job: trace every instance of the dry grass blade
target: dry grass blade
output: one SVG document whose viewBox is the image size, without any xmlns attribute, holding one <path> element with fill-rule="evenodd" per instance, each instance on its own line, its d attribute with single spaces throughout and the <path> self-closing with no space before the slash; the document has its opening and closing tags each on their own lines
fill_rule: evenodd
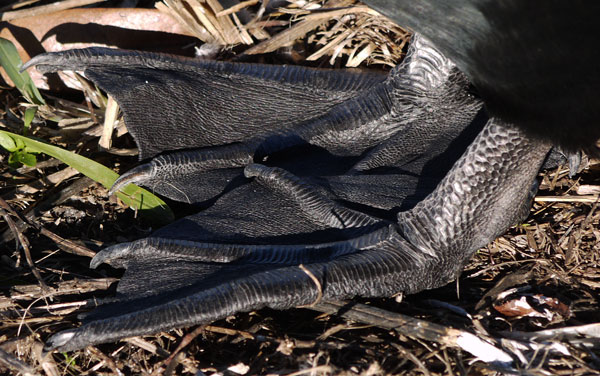
<svg viewBox="0 0 600 376">
<path fill-rule="evenodd" d="M 564 202 L 593 203 L 597 202 L 600 198 L 600 196 L 593 195 L 589 195 L 573 196 L 565 195 L 567 196 L 536 196 L 534 200 L 537 202 Z"/>
<path fill-rule="evenodd" d="M 332 40 L 325 46 L 307 58 L 307 60 L 312 61 L 316 60 L 326 54 L 332 54 L 334 59 L 336 55 L 332 51 L 344 46 L 341 42 L 347 39 L 351 39 L 355 34 L 349 29 L 344 31 L 337 36 Z"/>
<path fill-rule="evenodd" d="M 78 239 L 93 248 L 147 236 L 150 230 L 87 178 L 67 181 L 73 171 L 62 167 L 53 159 L 13 172 L 3 164 L 2 196 L 24 218 L 9 216 L 18 231 L 4 227 L 4 251 L 0 260 L 3 290 L 0 301 L 0 347 L 24 368 L 54 376 L 65 374 L 233 374 L 241 370 L 250 374 L 324 375 L 328 374 L 401 375 L 494 374 L 487 365 L 474 361 L 485 344 L 500 356 L 508 355 L 529 374 L 591 375 L 600 371 L 598 348 L 600 305 L 600 214 L 597 210 L 600 164 L 592 159 L 579 180 L 571 180 L 565 167 L 546 173 L 529 220 L 478 252 L 461 278 L 461 297 L 457 300 L 454 284 L 406 297 L 403 302 L 385 299 L 370 299 L 367 308 L 355 303 L 352 309 L 328 306 L 321 310 L 337 314 L 317 314 L 304 308 L 282 312 L 266 309 L 250 313 L 240 313 L 204 327 L 200 335 L 192 328 L 175 330 L 151 336 L 128 338 L 121 342 L 99 345 L 95 348 L 40 358 L 42 342 L 55 332 L 80 325 L 77 314 L 88 311 L 91 300 L 114 296 L 111 291 L 122 272 L 105 267 L 93 271 L 86 265 L 95 252 L 69 239 Z M 258 43 L 246 53 L 263 53 L 285 47 L 294 61 L 311 66 L 395 65 L 401 58 L 410 34 L 353 0 L 292 0 L 270 13 L 267 0 L 245 0 L 224 10 L 216 0 L 165 0 L 155 6 L 172 15 L 203 42 L 232 47 L 231 54 L 243 53 L 247 43 Z M 47 96 L 54 106 L 43 118 L 63 118 L 58 127 L 38 127 L 32 135 L 65 143 L 77 142 L 77 149 L 89 146 L 88 138 L 101 136 L 102 126 L 95 124 L 95 113 L 102 122 L 102 97 L 86 82 L 86 90 L 93 100 L 87 105 Z M 511 290 L 540 291 L 567 304 L 572 318 L 551 322 L 529 317 L 507 317 L 494 310 L 492 301 Z M 23 252 L 15 252 L 11 234 L 25 231 L 31 244 L 29 252 L 52 292 L 45 291 L 23 261 Z M 16 104 L 10 91 L 0 91 L 5 105 L 0 107 L 1 126 L 18 131 L 23 127 L 17 111 L 4 110 Z M 128 140 L 118 139 L 124 128 L 120 123 L 113 134 L 114 152 L 122 152 L 134 145 Z M 264 57 L 244 57 L 252 61 L 287 63 L 280 53 Z M 430 305 L 433 298 L 465 310 L 469 314 L 457 314 L 447 307 Z M 127 169 L 128 159 L 102 153 L 102 157 Z M 57 215 L 68 209 L 83 214 L 81 221 Z M 8 369 L 0 359 L 0 372 L 17 373 L 17 368 Z M 239 10 L 250 14 L 251 20 L 239 17 Z M 512 278 L 502 278 L 523 270 L 525 274 Z M 187 346 L 183 351 L 175 350 L 179 344 Z M 382 308 L 379 312 L 369 312 L 375 306 Z M 317 60 L 306 64 L 307 56 Z"/>
<path fill-rule="evenodd" d="M 111 148 L 112 142 L 112 134 L 114 129 L 117 122 L 117 118 L 119 111 L 119 107 L 117 103 L 112 96 L 108 96 L 104 119 L 103 129 L 102 134 L 99 141 L 99 147 L 107 150 Z"/>
<path fill-rule="evenodd" d="M 363 48 L 359 50 L 361 51 L 356 54 L 355 53 L 361 46 L 357 46 L 352 52 L 349 57 L 348 61 L 346 64 L 347 67 L 357 67 L 365 61 L 370 56 L 371 56 L 376 47 L 375 43 L 369 43 Z"/>
<path fill-rule="evenodd" d="M 157 9 L 172 16 L 194 36 L 204 42 L 211 44 L 215 44 L 218 42 L 213 35 L 194 18 L 187 8 L 186 9 L 181 1 L 173 0 L 163 0 L 163 2 L 158 2 L 154 5 Z"/>
<path fill-rule="evenodd" d="M 78 295 L 98 290 L 106 290 L 113 283 L 119 280 L 116 278 L 98 278 L 100 279 L 72 280 L 59 282 L 55 285 L 54 292 L 55 295 L 65 295 L 78 294 Z M 10 301 L 17 301 L 37 299 L 43 297 L 44 293 L 38 285 L 22 285 L 20 286 L 14 286 L 11 291 Z M 57 309 L 74 306 L 79 306 L 81 302 L 71 302 L 40 308 L 47 309 L 57 308 Z M 4 299 L 0 298 L 0 302 Z"/>
<path fill-rule="evenodd" d="M 127 338 L 122 341 L 128 342 L 149 352 L 149 353 L 156 354 L 164 358 L 168 357 L 170 355 L 167 351 L 160 347 L 148 341 L 147 341 L 140 337 L 134 337 L 130 338 Z"/>
<path fill-rule="evenodd" d="M 217 17 L 220 17 L 232 14 L 241 10 L 247 7 L 257 4 L 260 0 L 247 0 L 239 3 L 235 5 L 221 11 L 216 14 Z"/>
<path fill-rule="evenodd" d="M 403 56 L 405 45 L 410 38 L 410 34 L 373 10 L 363 5 L 356 5 L 355 0 L 330 0 L 323 3 L 317 1 L 301 2 L 291 2 L 277 12 L 265 14 L 267 1 L 263 2 L 252 20 L 243 24 L 235 13 L 259 3 L 257 0 L 244 1 L 224 10 L 216 0 L 165 0 L 155 6 L 159 9 L 169 13 L 197 37 L 206 43 L 231 47 L 241 44 L 253 45 L 242 53 L 248 55 L 264 54 L 295 45 L 299 40 L 304 40 L 314 48 L 307 60 L 316 60 L 326 55 L 330 56 L 329 61 L 332 65 L 342 57 L 346 60 L 344 64 L 349 67 L 356 67 L 362 64 L 379 64 L 393 67 Z M 255 45 L 252 37 L 263 41 Z M 263 29 L 279 25 L 278 29 Z"/>
<path fill-rule="evenodd" d="M 314 29 L 326 23 L 324 20 L 305 20 L 295 24 L 295 25 L 288 29 L 275 35 L 268 39 L 248 49 L 244 53 L 248 55 L 261 54 L 272 52 L 278 49 L 292 45 L 297 39 L 301 38 Z"/>
<path fill-rule="evenodd" d="M 356 67 L 364 63 L 372 63 L 393 66 L 402 58 L 405 45 L 410 38 L 410 34 L 373 10 L 365 6 L 351 6 L 354 2 L 331 1 L 326 3 L 316 11 L 294 10 L 289 8 L 284 11 L 295 14 L 298 21 L 292 27 L 249 49 L 245 53 L 249 55 L 254 54 L 271 52 L 283 47 L 291 46 L 297 39 L 307 37 L 310 32 L 317 31 L 316 33 L 308 37 L 308 42 L 323 46 L 309 56 L 307 60 L 316 60 L 326 55 L 330 55 L 329 63 L 333 65 L 336 60 L 343 56 L 347 57 L 346 66 L 351 67 Z"/>
<path fill-rule="evenodd" d="M 314 17 L 311 19 L 304 19 L 298 22 L 288 29 L 277 34 L 255 46 L 245 51 L 245 54 L 249 55 L 266 53 L 274 51 L 280 48 L 289 46 L 299 39 L 302 38 L 311 31 L 328 23 L 328 19 L 324 17 Z M 330 0 L 323 5 L 324 8 L 339 7 L 350 5 L 353 2 L 350 0 Z"/>
<path fill-rule="evenodd" d="M 224 10 L 219 2 L 215 0 L 164 0 L 163 3 L 157 3 L 155 8 L 169 13 L 189 30 L 195 36 L 206 43 L 230 46 L 240 44 L 253 44 L 252 39 L 237 18 L 233 10 L 229 12 Z M 246 7 L 252 5 L 251 1 L 247 3 Z"/>
</svg>

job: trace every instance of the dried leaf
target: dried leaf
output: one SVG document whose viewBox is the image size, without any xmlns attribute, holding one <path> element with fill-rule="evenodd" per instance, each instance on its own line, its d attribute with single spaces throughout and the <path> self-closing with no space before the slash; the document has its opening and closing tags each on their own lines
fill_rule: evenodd
<svg viewBox="0 0 600 376">
<path fill-rule="evenodd" d="M 193 56 L 193 49 L 182 50 L 183 46 L 189 46 L 194 40 L 189 32 L 170 16 L 154 9 L 115 9 L 105 8 L 99 9 L 87 8 L 67 10 L 44 15 L 19 19 L 7 22 L 0 22 L 0 37 L 8 39 L 14 43 L 22 60 L 27 61 L 33 56 L 48 51 L 60 51 L 75 48 L 83 48 L 93 46 L 102 46 L 128 49 L 155 50 Z M 33 68 L 28 71 L 38 88 L 48 88 L 45 77 Z M 0 71 L 4 80 L 9 82 L 4 72 Z M 52 88 L 58 88 L 55 83 Z"/>
<path fill-rule="evenodd" d="M 561 318 L 568 319 L 571 315 L 569 307 L 558 299 L 554 297 L 549 297 L 539 294 L 533 295 L 525 295 L 518 298 L 510 299 L 500 304 L 494 304 L 493 307 L 500 313 L 509 317 L 538 317 L 547 319 L 549 321 L 554 321 Z"/>
</svg>

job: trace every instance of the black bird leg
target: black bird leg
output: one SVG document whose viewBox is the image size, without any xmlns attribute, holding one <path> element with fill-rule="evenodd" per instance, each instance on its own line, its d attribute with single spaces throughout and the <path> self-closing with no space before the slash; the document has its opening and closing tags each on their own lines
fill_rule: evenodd
<svg viewBox="0 0 600 376">
<path fill-rule="evenodd" d="M 426 40 L 417 36 L 406 60 L 383 81 L 377 76 L 359 76 L 302 69 L 198 62 L 147 54 L 127 53 L 98 49 L 42 55 L 31 62 L 47 70 L 84 69 L 87 75 L 115 96 L 123 108 L 127 124 L 140 147 L 142 158 L 163 153 L 122 181 L 140 181 L 168 195 L 193 202 L 212 197 L 243 171 L 250 181 L 223 194 L 209 208 L 157 231 L 152 237 L 105 249 L 92 262 L 92 267 L 104 262 L 127 269 L 118 287 L 117 296 L 88 315 L 83 326 L 56 334 L 48 340 L 47 349 L 70 350 L 126 337 L 216 320 L 234 313 L 267 307 L 282 309 L 311 304 L 320 299 L 385 296 L 433 288 L 453 280 L 476 249 L 488 243 L 517 221 L 529 203 L 531 185 L 550 145 L 531 139 L 511 125 L 493 117 L 457 161 L 452 156 L 455 142 L 467 133 L 483 103 L 469 93 L 469 83 L 456 67 Z M 225 113 L 226 124 L 217 123 L 225 98 L 235 98 L 232 82 L 244 83 L 239 89 L 265 103 L 265 113 L 254 115 L 242 105 L 241 112 Z M 192 91 L 194 75 L 202 77 L 199 99 L 189 104 L 190 110 L 177 109 L 181 96 L 179 84 Z M 406 186 L 415 194 L 430 193 L 410 210 L 396 212 L 407 197 Z M 158 101 L 164 93 L 164 129 L 144 130 L 145 123 L 156 125 Z M 280 114 L 257 93 L 274 85 L 278 88 L 270 100 L 283 107 Z M 181 139 L 174 146 L 163 140 L 188 123 Z M 205 85 L 221 93 L 220 103 L 205 92 Z M 318 93 L 328 98 L 311 106 Z M 425 180 L 436 183 L 423 193 Z M 390 192 L 376 186 L 384 180 Z M 339 87 L 337 77 L 346 83 Z"/>
<path fill-rule="evenodd" d="M 130 336 L 152 333 L 172 328 L 213 321 L 236 312 L 252 310 L 267 306 L 277 309 L 308 305 L 320 299 L 342 299 L 357 296 L 389 296 L 400 292 L 411 293 L 442 285 L 454 279 L 475 250 L 492 240 L 518 219 L 515 213 L 522 213 L 522 206 L 527 204 L 531 185 L 549 149 L 549 144 L 530 140 L 514 127 L 492 119 L 432 194 L 411 210 L 398 214 L 398 222 L 346 240 L 310 245 L 255 245 L 196 243 L 163 239 L 142 240 L 102 251 L 92 263 L 112 262 L 116 265 L 149 266 L 146 279 L 137 279 L 140 270 L 123 278 L 140 286 L 155 288 L 151 295 L 143 296 L 138 289 L 128 292 L 120 285 L 121 300 L 99 308 L 82 327 L 58 333 L 47 342 L 48 349 L 72 350 L 92 344 L 111 341 Z M 279 176 L 263 180 L 277 192 L 284 192 L 302 205 L 316 204 L 314 209 L 342 213 L 339 217 L 361 226 L 373 224 L 373 218 L 340 208 L 335 204 L 326 202 L 288 176 Z M 177 289 L 161 290 L 155 286 L 165 284 L 164 280 L 151 282 L 156 264 L 172 273 L 171 265 L 179 265 L 176 274 L 185 271 L 186 286 L 181 280 Z M 258 167 L 249 167 L 261 176 L 273 172 Z M 332 222 L 324 217 L 328 225 Z"/>
</svg>

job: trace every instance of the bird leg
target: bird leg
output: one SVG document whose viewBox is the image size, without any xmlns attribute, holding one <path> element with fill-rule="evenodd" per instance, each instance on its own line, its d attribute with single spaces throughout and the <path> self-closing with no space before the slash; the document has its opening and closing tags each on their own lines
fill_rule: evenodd
<svg viewBox="0 0 600 376">
<path fill-rule="evenodd" d="M 267 306 L 278 309 L 312 304 L 319 296 L 323 299 L 343 299 L 358 296 L 389 296 L 399 292 L 410 293 L 442 285 L 453 279 L 476 249 L 486 244 L 513 224 L 529 194 L 530 187 L 550 147 L 546 143 L 531 140 L 514 127 L 492 119 L 432 194 L 411 210 L 398 214 L 398 221 L 354 238 L 326 244 L 282 246 L 258 246 L 238 244 L 177 244 L 158 241 L 158 247 L 148 247 L 149 241 L 143 246 L 128 247 L 139 250 L 141 254 L 109 250 L 110 257 L 99 253 L 98 260 L 105 261 L 115 258 L 128 259 L 126 263 L 152 263 L 150 259 L 159 259 L 166 273 L 172 263 L 187 264 L 196 276 L 190 284 L 148 296 L 128 295 L 125 291 L 123 300 L 98 309 L 82 327 L 58 333 L 47 342 L 48 349 L 57 348 L 64 351 L 130 336 L 152 333 L 167 329 L 217 320 L 239 311 L 248 311 Z M 262 177 L 275 173 L 262 182 L 273 187 L 275 194 L 295 195 L 294 200 L 316 203 L 316 210 L 336 207 L 312 198 L 316 193 L 288 175 L 272 171 L 262 171 L 259 166 L 250 168 L 253 175 Z M 356 214 L 366 224 L 372 223 L 369 217 Z M 351 218 L 355 213 L 346 212 Z"/>
<path fill-rule="evenodd" d="M 453 141 L 472 122 L 482 105 L 469 91 L 469 83 L 454 65 L 424 39 L 417 37 L 405 62 L 393 70 L 385 81 L 357 78 L 356 90 L 325 90 L 325 83 L 300 82 L 337 100 L 333 105 L 316 102 L 319 113 L 303 114 L 310 111 L 310 101 L 298 98 L 307 87 L 288 88 L 298 80 L 279 68 L 256 79 L 256 75 L 245 73 L 246 88 L 267 88 L 277 75 L 278 89 L 294 93 L 298 121 L 291 115 L 265 131 L 245 130 L 243 120 L 229 130 L 203 129 L 207 110 L 204 106 L 190 132 L 198 136 L 196 150 L 163 149 L 164 153 L 119 182 L 138 181 L 161 188 L 185 179 L 188 184 L 178 188 L 192 202 L 203 193 L 196 189 L 211 172 L 226 180 L 234 175 L 219 175 L 223 171 L 244 172 L 251 181 L 224 194 L 209 208 L 157 231 L 151 238 L 107 248 L 92 261 L 92 267 L 104 262 L 127 268 L 113 300 L 90 313 L 81 327 L 52 335 L 45 348 L 66 351 L 131 336 L 213 321 L 237 312 L 269 307 L 279 309 L 309 305 L 320 299 L 344 299 L 356 296 L 375 297 L 415 292 L 440 286 L 454 279 L 471 255 L 515 223 L 529 202 L 530 188 L 550 145 L 532 140 L 512 125 L 492 117 L 434 190 L 412 209 L 398 213 L 395 220 L 385 220 L 342 203 L 326 184 L 314 187 L 308 180 L 324 177 L 317 172 L 302 178 L 291 169 L 250 163 L 254 161 L 277 163 L 276 153 L 304 144 L 327 151 L 330 156 L 349 156 L 355 158 L 343 167 L 355 174 L 372 173 L 382 167 L 404 167 L 424 153 L 427 164 L 436 156 L 444 157 Z M 94 80 L 125 72 L 119 67 L 106 68 L 95 49 L 54 55 L 44 55 L 35 61 L 50 70 L 77 66 L 79 61 Z M 185 84 L 194 68 L 177 69 L 179 62 L 164 58 L 147 59 L 135 72 L 145 79 L 132 78 L 143 90 L 161 77 L 182 77 L 177 83 Z M 246 69 L 219 66 L 206 69 L 217 75 L 208 85 L 225 82 Z M 130 107 L 126 94 L 120 93 L 127 121 L 133 121 L 131 115 L 144 117 L 144 111 Z M 394 184 L 400 191 L 407 180 L 399 173 Z M 141 140 L 141 130 L 133 126 L 134 139 Z M 368 183 L 358 187 L 358 193 L 371 191 Z M 155 87 L 165 91 L 173 84 L 169 81 Z M 302 70 L 299 76 L 319 75 Z M 116 85 L 126 85 L 122 82 L 108 80 Z M 266 124 L 274 119 L 266 115 Z M 163 138 L 160 133 L 151 140 Z"/>
</svg>

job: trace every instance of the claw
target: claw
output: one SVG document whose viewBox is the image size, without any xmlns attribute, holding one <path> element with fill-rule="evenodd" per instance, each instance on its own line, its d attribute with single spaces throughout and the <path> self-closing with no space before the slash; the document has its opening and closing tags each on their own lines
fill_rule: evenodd
<svg viewBox="0 0 600 376">
<path fill-rule="evenodd" d="M 132 250 L 132 243 L 121 243 L 113 246 L 108 247 L 102 250 L 95 255 L 90 262 L 90 268 L 95 269 L 100 265 L 105 263 L 112 266 L 116 268 L 126 268 L 126 263 L 127 257 L 124 257 Z"/>
<path fill-rule="evenodd" d="M 44 347 L 42 356 L 58 348 L 66 346 L 76 334 L 77 329 L 71 329 L 69 330 L 62 331 L 56 334 L 51 336 L 47 341 Z"/>
<path fill-rule="evenodd" d="M 41 54 L 32 58 L 28 61 L 22 65 L 19 71 L 21 73 L 33 66 L 38 66 L 40 67 L 44 65 L 52 60 L 53 56 L 48 54 Z"/>
<path fill-rule="evenodd" d="M 112 186 L 109 191 L 109 195 L 113 195 L 120 191 L 127 185 L 131 183 L 133 184 L 137 184 L 146 182 L 155 176 L 155 165 L 151 162 L 136 167 L 123 174 L 116 180 Z"/>
<path fill-rule="evenodd" d="M 48 73 L 55 72 L 59 70 L 72 70 L 77 66 L 72 64 L 73 63 L 72 58 L 79 52 L 66 51 L 68 52 L 50 52 L 38 55 L 32 58 L 21 66 L 20 73 L 36 65 L 36 69 L 42 73 Z M 79 51 L 78 49 L 73 51 Z"/>
</svg>

